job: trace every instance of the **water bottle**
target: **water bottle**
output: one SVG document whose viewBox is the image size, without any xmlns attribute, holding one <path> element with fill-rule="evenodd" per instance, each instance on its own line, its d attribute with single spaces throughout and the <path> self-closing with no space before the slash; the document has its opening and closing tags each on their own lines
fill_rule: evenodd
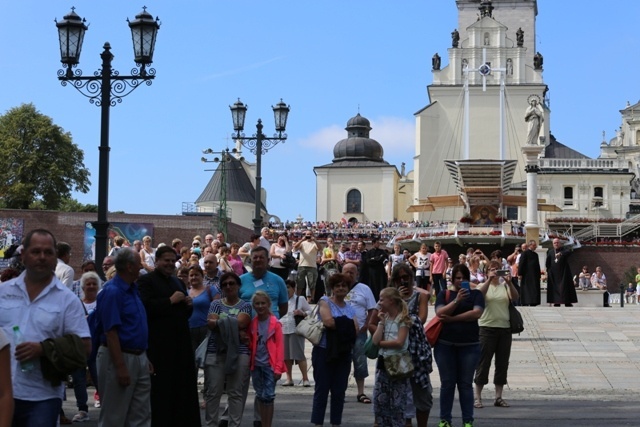
<svg viewBox="0 0 640 427">
<path fill-rule="evenodd" d="M 13 326 L 14 341 L 16 346 L 24 342 L 24 338 L 18 326 Z M 35 366 L 33 360 L 27 360 L 20 363 L 22 372 L 29 372 L 33 370 Z"/>
</svg>

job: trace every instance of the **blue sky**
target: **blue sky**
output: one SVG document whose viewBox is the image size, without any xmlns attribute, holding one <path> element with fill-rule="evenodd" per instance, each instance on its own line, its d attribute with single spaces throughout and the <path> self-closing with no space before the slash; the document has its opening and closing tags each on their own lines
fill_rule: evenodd
<svg viewBox="0 0 640 427">
<path fill-rule="evenodd" d="M 451 31 L 458 25 L 455 0 L 327 0 L 320 2 L 285 0 L 188 1 L 150 0 L 145 3 L 150 13 L 162 19 L 153 64 L 158 74 L 151 87 L 142 86 L 111 110 L 111 161 L 109 209 L 133 213 L 180 214 L 183 202 L 194 202 L 210 178 L 212 164 L 201 164 L 202 150 L 208 148 L 219 151 L 231 145 L 232 122 L 228 106 L 239 97 L 249 106 L 244 134 L 252 135 L 258 118 L 262 118 L 267 135 L 274 133 L 272 106 L 282 99 L 291 106 L 286 143 L 278 145 L 263 157 L 263 186 L 268 190 L 268 210 L 283 219 L 315 219 L 315 178 L 313 167 L 332 162 L 334 145 L 347 134 L 344 128 L 348 119 L 359 112 L 373 122 L 371 136 L 383 145 L 387 162 L 413 170 L 415 113 L 429 102 L 425 88 L 432 82 L 431 57 L 437 51 L 446 63 Z M 640 46 L 637 26 L 640 4 L 637 0 L 619 0 L 605 4 L 571 0 L 538 0 L 537 49 L 544 55 L 544 79 L 551 89 L 551 131 L 560 141 L 594 158 L 598 155 L 603 130 L 609 140 L 620 125 L 620 109 L 640 98 L 637 75 L 640 68 Z M 91 192 L 73 195 L 83 203 L 97 203 L 100 110 L 71 87 L 62 87 L 55 76 L 60 67 L 57 34 L 53 18 L 61 19 L 72 7 L 91 24 L 85 38 L 80 67 L 87 76 L 99 68 L 103 42 L 111 42 L 115 68 L 124 76 L 134 67 L 130 32 L 125 19 L 133 19 L 143 5 L 121 0 L 106 2 L 79 0 L 72 2 L 25 0 L 1 3 L 0 12 L 5 18 L 0 29 L 3 60 L 0 64 L 0 113 L 29 102 L 72 134 L 74 142 L 85 152 L 85 165 L 91 170 Z M 246 149 L 242 154 L 251 162 L 256 158 Z"/>
</svg>

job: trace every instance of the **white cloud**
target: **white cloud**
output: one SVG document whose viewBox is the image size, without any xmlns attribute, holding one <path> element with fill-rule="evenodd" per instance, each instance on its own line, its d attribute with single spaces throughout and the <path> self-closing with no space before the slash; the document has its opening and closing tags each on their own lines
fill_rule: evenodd
<svg viewBox="0 0 640 427">
<path fill-rule="evenodd" d="M 371 120 L 371 129 L 370 137 L 380 143 L 383 147 L 385 154 L 385 158 L 392 153 L 395 158 L 398 154 L 409 155 L 413 155 L 415 143 L 415 125 L 414 121 L 403 118 L 395 117 L 379 117 L 381 118 Z M 332 152 L 335 144 L 347 136 L 344 126 L 335 124 L 318 130 L 305 138 L 298 140 L 301 146 L 313 149 L 319 152 Z"/>
</svg>

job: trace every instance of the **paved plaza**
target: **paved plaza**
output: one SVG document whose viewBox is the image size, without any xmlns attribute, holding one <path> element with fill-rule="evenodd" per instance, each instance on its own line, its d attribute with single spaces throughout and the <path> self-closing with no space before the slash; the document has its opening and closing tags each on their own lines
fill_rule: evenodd
<svg viewBox="0 0 640 427">
<path fill-rule="evenodd" d="M 475 409 L 476 426 L 556 426 L 565 425 L 596 426 L 601 425 L 634 426 L 639 425 L 638 395 L 640 395 L 640 306 L 633 304 L 609 308 L 576 306 L 572 308 L 539 306 L 520 308 L 526 328 L 523 334 L 514 336 L 509 373 L 509 385 L 505 386 L 504 397 L 511 405 L 510 409 L 492 407 L 493 387 L 489 384 L 483 393 L 484 409 Z M 313 388 L 300 387 L 301 377 L 299 371 L 294 373 L 295 387 L 277 387 L 275 426 L 289 427 L 309 425 Z M 357 404 L 355 382 L 351 377 L 343 419 L 343 426 L 371 426 L 373 419 L 371 405 Z M 436 363 L 431 377 L 434 387 L 434 408 L 431 414 L 429 426 L 437 426 L 439 382 Z M 252 427 L 253 396 L 251 391 L 242 426 Z M 67 389 L 68 401 L 64 404 L 66 415 L 71 416 L 76 412 L 72 389 Z M 374 379 L 374 361 L 370 361 L 370 376 L 366 381 L 366 391 L 370 396 Z M 90 407 L 92 421 L 83 424 L 89 426 L 97 425 L 98 410 Z M 454 405 L 454 427 L 461 425 L 457 399 Z M 307 354 L 311 353 L 311 346 L 307 345 Z M 434 315 L 430 307 L 429 317 Z"/>
</svg>

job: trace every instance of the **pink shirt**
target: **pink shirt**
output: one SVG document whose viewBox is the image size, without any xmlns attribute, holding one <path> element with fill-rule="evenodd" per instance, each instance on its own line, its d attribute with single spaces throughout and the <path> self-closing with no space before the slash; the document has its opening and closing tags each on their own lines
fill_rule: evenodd
<svg viewBox="0 0 640 427">
<path fill-rule="evenodd" d="M 431 266 L 431 274 L 444 274 L 446 270 L 448 256 L 447 252 L 443 249 L 441 249 L 440 252 L 436 252 L 432 253 L 430 258 Z"/>
</svg>

